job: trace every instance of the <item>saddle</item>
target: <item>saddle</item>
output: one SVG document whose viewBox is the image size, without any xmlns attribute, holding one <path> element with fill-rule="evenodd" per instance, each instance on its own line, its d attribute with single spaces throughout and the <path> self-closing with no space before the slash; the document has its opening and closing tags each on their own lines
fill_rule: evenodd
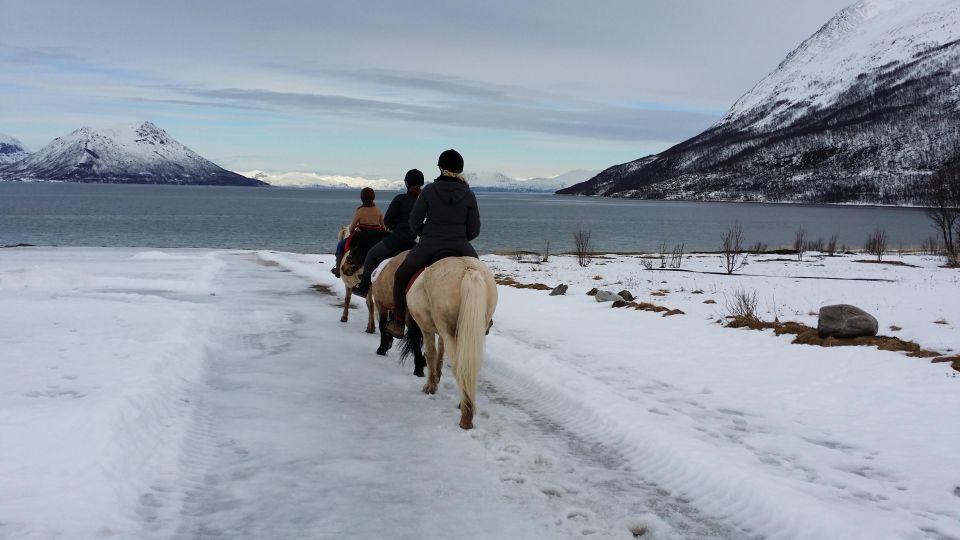
<svg viewBox="0 0 960 540">
<path fill-rule="evenodd" d="M 455 250 L 443 249 L 435 253 L 431 258 L 428 265 L 416 271 L 406 285 L 405 292 L 408 292 L 415 282 L 423 272 L 433 264 L 445 258 L 452 257 L 461 256 L 460 252 Z"/>
</svg>

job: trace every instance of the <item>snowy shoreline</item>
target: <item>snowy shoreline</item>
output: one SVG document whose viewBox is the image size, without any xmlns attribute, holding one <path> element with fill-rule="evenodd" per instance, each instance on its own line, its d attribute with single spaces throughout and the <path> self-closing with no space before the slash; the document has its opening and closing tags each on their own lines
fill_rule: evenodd
<svg viewBox="0 0 960 540">
<path fill-rule="evenodd" d="M 453 501 L 468 502 L 471 490 L 482 483 L 490 501 L 477 506 L 525 538 L 633 537 L 631 531 L 646 529 L 652 538 L 930 538 L 960 536 L 960 429 L 952 416 L 960 405 L 960 377 L 947 365 L 868 347 L 825 348 L 792 344 L 789 336 L 723 327 L 726 299 L 741 289 L 758 291 L 760 316 L 816 325 L 816 308 L 840 301 L 860 306 L 880 319 L 880 331 L 954 356 L 960 348 L 960 273 L 922 255 L 889 256 L 914 266 L 862 264 L 855 257 L 808 254 L 802 262 L 771 256 L 752 257 L 741 275 L 645 270 L 637 256 L 609 255 L 582 269 L 571 256 L 553 256 L 546 264 L 495 255 L 482 256 L 493 271 L 522 283 L 568 284 L 566 296 L 504 286 L 488 345 L 476 431 L 459 432 L 451 410 L 456 392 L 448 376 L 436 400 L 419 394 L 420 381 L 396 364 L 396 348 L 385 361 L 374 354 L 378 338 L 364 334 L 362 309 L 345 325 L 338 322 L 337 300 L 309 289 L 320 284 L 342 295 L 342 285 L 327 272 L 331 255 L 193 249 L 79 248 L 4 249 L 0 262 L 0 371 L 0 537 L 22 538 L 116 536 L 125 538 L 191 536 L 191 526 L 216 527 L 254 520 L 256 530 L 269 530 L 271 514 L 253 513 L 264 490 L 297 502 L 286 513 L 326 517 L 341 503 L 357 507 L 345 516 L 300 531 L 301 537 L 356 536 L 363 511 L 384 514 L 362 531 L 415 538 L 414 525 L 402 526 L 443 489 L 452 504 L 437 522 L 454 530 L 466 517 Z M 407 445 L 386 472 L 356 465 L 321 479 L 316 496 L 273 476 L 293 465 L 269 464 L 296 448 L 321 468 L 331 452 L 349 452 L 341 433 L 366 432 L 358 441 L 388 463 L 396 445 Z M 472 456 L 466 486 L 446 483 L 453 461 L 392 510 L 367 500 L 392 473 L 415 477 L 460 454 Z M 609 307 L 584 294 L 591 288 L 631 291 L 640 301 L 684 311 L 675 316 Z M 239 472 L 255 466 L 259 485 L 249 493 L 230 483 L 207 485 L 233 476 L 211 470 L 228 447 Z M 404 399 L 367 418 L 315 388 L 354 387 L 359 404 Z M 245 412 L 244 424 L 276 434 L 255 436 L 214 414 L 223 399 Z M 718 254 L 694 254 L 683 260 L 684 270 L 720 271 Z M 331 436 L 314 440 L 310 427 L 282 428 L 300 418 L 324 423 Z M 228 511 L 204 501 L 226 488 L 238 502 Z M 463 537 L 490 537 L 483 523 L 468 521 Z M 329 494 L 352 485 L 370 486 L 341 502 Z M 320 400 L 292 416 L 285 399 Z M 325 374 L 348 367 L 357 382 L 328 380 Z M 273 380 L 283 392 L 249 386 Z M 316 365 L 316 373 L 304 378 L 301 370 Z M 267 372 L 243 374 L 244 365 Z"/>
</svg>

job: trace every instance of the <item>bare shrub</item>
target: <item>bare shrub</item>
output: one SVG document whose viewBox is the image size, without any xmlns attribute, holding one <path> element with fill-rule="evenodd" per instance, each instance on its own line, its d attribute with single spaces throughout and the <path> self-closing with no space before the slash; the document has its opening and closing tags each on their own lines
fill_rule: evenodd
<svg viewBox="0 0 960 540">
<path fill-rule="evenodd" d="M 822 252 L 824 251 L 824 240 L 819 237 L 816 240 L 808 241 L 807 248 L 809 251 Z"/>
<path fill-rule="evenodd" d="M 659 249 L 660 265 L 661 269 L 667 268 L 667 245 L 666 241 L 661 242 Z"/>
<path fill-rule="evenodd" d="M 540 260 L 541 263 L 545 263 L 549 262 L 550 252 L 550 243 L 547 239 L 546 244 Z"/>
<path fill-rule="evenodd" d="M 686 244 L 682 243 L 674 246 L 673 250 L 671 252 L 669 262 L 669 267 L 673 269 L 681 269 L 683 257 L 684 253 L 685 245 Z"/>
<path fill-rule="evenodd" d="M 577 229 L 573 234 L 576 257 L 579 267 L 587 267 L 592 261 L 593 257 L 593 253 L 591 241 L 591 231 L 585 229 L 579 224 Z"/>
<path fill-rule="evenodd" d="M 725 305 L 728 316 L 741 326 L 759 324 L 761 321 L 757 313 L 758 304 L 759 304 L 757 292 L 744 289 L 736 289 L 730 297 L 724 294 L 725 300 Z"/>
<path fill-rule="evenodd" d="M 884 255 L 888 250 L 887 235 L 884 229 L 878 226 L 868 237 L 865 243 L 864 250 L 877 258 L 877 262 L 881 262 Z"/>
<path fill-rule="evenodd" d="M 825 247 L 828 256 L 835 256 L 837 251 L 838 241 L 838 234 L 833 234 L 830 238 Z"/>
<path fill-rule="evenodd" d="M 943 251 L 946 257 L 948 266 L 960 266 L 960 156 L 952 162 L 946 165 L 931 176 L 928 186 L 928 194 L 927 203 L 929 207 L 927 214 L 939 233 Z"/>
<path fill-rule="evenodd" d="M 653 260 L 648 258 L 643 258 L 645 259 L 641 259 L 641 263 L 642 267 L 646 270 L 652 270 L 654 265 Z"/>
<path fill-rule="evenodd" d="M 744 251 L 743 245 L 744 241 L 743 231 L 739 221 L 735 221 L 721 236 L 721 244 L 720 248 L 722 265 L 728 274 L 732 274 L 745 266 L 747 262 L 747 255 Z"/>
<path fill-rule="evenodd" d="M 519 263 L 523 263 L 525 259 L 525 255 L 523 251 L 518 250 L 512 253 L 511 257 L 514 261 Z"/>
<path fill-rule="evenodd" d="M 796 230 L 795 234 L 793 246 L 796 251 L 798 261 L 802 261 L 803 255 L 807 247 L 807 231 L 802 225 Z"/>
<path fill-rule="evenodd" d="M 755 254 L 761 254 L 767 252 L 768 248 L 768 244 L 761 242 L 757 242 L 752 245 L 748 251 Z"/>
</svg>

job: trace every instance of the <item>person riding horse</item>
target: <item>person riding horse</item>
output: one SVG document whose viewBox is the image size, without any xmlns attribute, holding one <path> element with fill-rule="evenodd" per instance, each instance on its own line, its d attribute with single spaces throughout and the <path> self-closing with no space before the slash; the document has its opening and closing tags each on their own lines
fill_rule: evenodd
<svg viewBox="0 0 960 540">
<path fill-rule="evenodd" d="M 406 288 L 412 277 L 419 271 L 439 259 L 451 256 L 462 256 L 479 257 L 470 242 L 479 235 L 481 225 L 476 197 L 461 174 L 464 167 L 463 157 L 456 151 L 450 148 L 439 155 L 438 166 L 441 172 L 431 185 L 424 187 L 411 212 L 409 224 L 413 232 L 420 236 L 419 243 L 409 252 L 395 273 L 393 315 L 387 326 L 387 331 L 396 338 L 403 338 L 406 322 Z"/>
<path fill-rule="evenodd" d="M 416 235 L 410 227 L 410 216 L 424 183 L 424 176 L 422 172 L 416 169 L 411 169 L 406 174 L 404 180 L 407 191 L 394 197 L 388 208 L 384 217 L 385 226 L 390 230 L 390 234 L 368 251 L 364 262 L 361 280 L 353 289 L 353 293 L 362 298 L 366 297 L 371 286 L 372 274 L 383 261 L 411 248 L 416 245 Z"/>
<path fill-rule="evenodd" d="M 362 205 L 356 209 L 347 233 L 351 235 L 360 230 L 365 229 L 385 230 L 384 214 L 375 206 L 375 191 L 369 187 L 361 189 L 361 199 Z M 340 277 L 340 267 L 346 244 L 348 238 L 345 238 L 338 243 L 336 250 L 336 259 L 335 266 L 330 270 L 336 277 Z"/>
</svg>

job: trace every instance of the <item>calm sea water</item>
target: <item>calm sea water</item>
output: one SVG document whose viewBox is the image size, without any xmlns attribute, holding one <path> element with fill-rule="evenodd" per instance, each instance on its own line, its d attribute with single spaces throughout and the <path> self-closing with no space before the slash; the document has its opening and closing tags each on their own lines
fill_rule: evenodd
<svg viewBox="0 0 960 540">
<path fill-rule="evenodd" d="M 328 252 L 333 249 L 338 225 L 347 224 L 359 202 L 358 192 L 287 188 L 199 187 L 173 186 L 24 183 L 0 183 L 0 246 L 21 243 L 48 246 L 115 246 L 268 249 L 297 252 Z M 792 245 L 794 231 L 802 224 L 813 239 L 838 234 L 841 242 L 857 248 L 878 225 L 886 230 L 892 246 L 917 246 L 934 232 L 924 212 L 918 209 L 617 200 L 547 195 L 478 193 L 483 230 L 474 245 L 481 252 L 508 250 L 542 250 L 548 241 L 553 252 L 573 249 L 572 235 L 579 225 L 590 232 L 598 251 L 653 251 L 663 242 L 686 243 L 687 249 L 716 250 L 721 233 L 735 220 L 740 220 L 748 243 L 765 242 L 771 247 Z M 380 192 L 377 203 L 385 210 L 395 192 Z"/>
</svg>

